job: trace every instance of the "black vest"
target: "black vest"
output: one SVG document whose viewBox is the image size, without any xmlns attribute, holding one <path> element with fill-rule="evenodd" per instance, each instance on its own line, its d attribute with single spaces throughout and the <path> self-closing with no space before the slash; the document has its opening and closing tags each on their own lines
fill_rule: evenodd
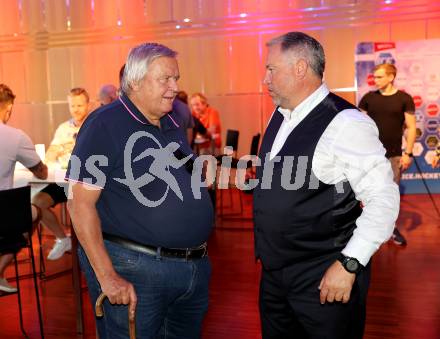
<svg viewBox="0 0 440 339">
<path fill-rule="evenodd" d="M 265 269 L 278 269 L 305 260 L 312 260 L 333 256 L 344 248 L 356 227 L 355 222 L 361 213 L 361 208 L 348 182 L 332 185 L 326 184 L 317 179 L 312 172 L 312 161 L 317 144 L 325 130 L 336 115 L 344 109 L 356 109 L 355 107 L 339 97 L 331 93 L 309 113 L 291 133 L 278 154 L 281 158 L 281 162 L 269 161 L 269 155 L 275 138 L 283 120 L 281 113 L 276 110 L 265 133 L 259 154 L 262 164 L 257 170 L 258 187 L 254 191 L 254 210 L 255 244 L 256 256 L 261 259 Z M 273 176 L 264 173 L 264 167 L 273 166 Z M 272 178 L 271 189 L 264 189 L 268 182 L 267 178 Z M 282 186 L 283 164 L 287 169 L 283 179 L 284 187 Z M 285 182 L 292 185 L 288 190 Z"/>
</svg>

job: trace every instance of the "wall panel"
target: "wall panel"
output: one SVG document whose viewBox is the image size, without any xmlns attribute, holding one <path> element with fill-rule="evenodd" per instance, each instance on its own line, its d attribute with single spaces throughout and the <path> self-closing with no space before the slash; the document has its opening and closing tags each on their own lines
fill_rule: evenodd
<svg viewBox="0 0 440 339">
<path fill-rule="evenodd" d="M 58 123 L 68 118 L 66 94 L 74 86 L 86 87 L 94 101 L 100 85 L 107 83 L 118 84 L 118 72 L 132 46 L 145 41 L 159 41 L 177 50 L 181 75 L 179 86 L 190 94 L 196 91 L 203 91 L 222 114 L 223 130 L 230 128 L 244 130 L 240 145 L 245 150 L 255 127 L 262 129 L 272 112 L 273 105 L 262 84 L 266 51 L 265 43 L 271 38 L 291 30 L 302 30 L 322 41 L 327 55 L 326 81 L 331 88 L 354 87 L 354 47 L 358 41 L 400 40 L 440 38 L 440 2 L 424 0 L 400 0 L 387 4 L 382 0 L 363 1 L 349 0 L 161 0 L 69 0 L 7 0 L 2 2 L 0 19 L 0 82 L 6 82 L 17 94 L 17 107 L 23 120 L 16 118 L 13 122 L 23 126 L 35 139 L 48 143 Z M 246 17 L 239 18 L 240 13 L 247 13 Z M 190 22 L 184 23 L 183 18 L 190 18 Z"/>
<path fill-rule="evenodd" d="M 231 52 L 229 48 L 231 45 L 231 38 L 219 37 L 213 38 L 201 38 L 201 51 L 199 60 L 195 60 L 193 61 L 200 64 L 200 71 L 203 81 L 204 86 L 203 91 L 212 95 L 216 95 L 223 93 L 231 87 L 230 79 L 231 65 L 231 61 L 229 57 Z"/>
<path fill-rule="evenodd" d="M 354 32 L 355 43 L 366 41 L 391 41 L 390 28 L 390 24 L 385 23 L 383 24 L 374 24 L 366 26 L 359 26 L 353 28 Z"/>
<path fill-rule="evenodd" d="M 18 7 L 16 1 L 12 0 L 5 0 L 7 1 L 2 1 L 1 5 L 0 16 L 0 35 L 12 35 L 20 31 L 19 26 L 19 14 Z"/>
<path fill-rule="evenodd" d="M 48 97 L 48 90 L 47 81 L 44 80 L 47 78 L 47 51 L 37 51 L 27 50 L 24 54 L 24 69 L 26 76 L 25 89 L 26 87 L 26 99 L 22 101 L 33 103 L 40 103 L 44 102 Z"/>
<path fill-rule="evenodd" d="M 261 63 L 258 57 L 258 36 L 255 35 L 251 36 L 235 36 L 231 38 L 230 53 L 230 71 L 229 75 L 230 89 L 228 92 L 235 93 L 247 93 L 251 92 L 254 93 L 259 91 L 260 83 L 262 80 L 264 72 L 264 67 Z"/>
<path fill-rule="evenodd" d="M 63 32 L 67 30 L 68 24 L 67 26 L 68 13 L 65 1 L 53 0 L 46 0 L 40 9 L 43 13 L 44 26 L 46 27 L 49 32 Z"/>
<path fill-rule="evenodd" d="M 431 20 L 427 20 L 426 29 L 426 38 L 429 39 L 436 39 L 440 38 L 440 19 L 433 19 Z"/>
<path fill-rule="evenodd" d="M 28 101 L 26 87 L 27 79 L 26 70 L 23 66 L 25 62 L 24 52 L 12 52 L 10 53 L 4 53 L 1 60 L 3 64 L 2 71 L 2 78 L 0 82 L 6 83 L 13 91 L 17 96 L 19 101 Z"/>
<path fill-rule="evenodd" d="M 48 51 L 48 58 L 47 63 L 49 72 L 48 73 L 48 89 L 49 87 L 48 100 L 51 101 L 65 101 L 68 89 L 71 88 L 72 80 L 72 71 L 70 57 L 70 53 L 69 49 L 63 48 L 53 48 Z"/>
<path fill-rule="evenodd" d="M 426 20 L 416 20 L 418 21 L 400 22 L 395 22 L 391 23 L 391 29 L 390 27 L 391 35 L 390 40 L 396 41 L 399 40 L 409 40 L 426 39 Z"/>
<path fill-rule="evenodd" d="M 42 30 L 45 28 L 45 24 L 43 20 L 43 14 L 41 8 L 41 2 L 32 0 L 22 0 L 22 5 L 21 18 L 22 19 L 18 18 L 19 22 L 18 23 L 20 27 L 20 32 L 25 33 L 32 32 L 37 32 Z"/>
<path fill-rule="evenodd" d="M 321 31 L 321 42 L 325 50 L 326 56 L 326 65 L 325 78 L 326 82 L 330 88 L 336 88 L 347 87 L 354 84 L 354 65 L 353 58 L 355 47 L 354 30 L 341 28 L 332 28 Z"/>
</svg>

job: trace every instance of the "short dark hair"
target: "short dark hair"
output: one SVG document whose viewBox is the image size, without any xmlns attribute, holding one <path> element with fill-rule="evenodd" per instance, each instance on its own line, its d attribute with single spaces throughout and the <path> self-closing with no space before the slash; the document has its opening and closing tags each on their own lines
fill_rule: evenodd
<svg viewBox="0 0 440 339">
<path fill-rule="evenodd" d="M 302 32 L 290 32 L 271 40 L 266 44 L 268 47 L 280 44 L 281 50 L 283 52 L 292 50 L 307 61 L 309 65 L 315 74 L 322 78 L 325 68 L 325 54 L 322 45 L 314 38 Z"/>
<path fill-rule="evenodd" d="M 181 90 L 177 92 L 176 98 L 183 102 L 183 103 L 188 104 L 188 95 L 185 91 Z"/>
<path fill-rule="evenodd" d="M 15 96 L 11 89 L 6 85 L 4 84 L 0 84 L 0 107 L 5 106 L 3 105 L 14 103 Z"/>
<path fill-rule="evenodd" d="M 90 99 L 88 92 L 83 88 L 78 87 L 76 88 L 72 88 L 69 93 L 69 96 L 75 96 L 84 95 L 86 99 L 87 103 L 88 101 L 89 103 Z"/>
</svg>

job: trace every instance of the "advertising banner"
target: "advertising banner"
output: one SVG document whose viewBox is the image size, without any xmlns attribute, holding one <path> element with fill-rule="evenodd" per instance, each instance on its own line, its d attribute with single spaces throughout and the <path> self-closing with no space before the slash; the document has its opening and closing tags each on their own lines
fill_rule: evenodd
<svg viewBox="0 0 440 339">
<path fill-rule="evenodd" d="M 411 95 L 416 106 L 417 136 L 413 151 L 415 160 L 409 169 L 402 174 L 401 187 L 401 193 L 427 193 L 422 177 L 432 193 L 440 193 L 440 171 L 431 167 L 431 160 L 435 153 L 436 146 L 440 139 L 440 40 L 419 40 L 417 41 L 380 42 L 361 42 L 356 46 L 355 60 L 357 93 L 356 98 L 357 104 L 365 93 L 376 90 L 373 77 L 372 70 L 375 65 L 383 63 L 391 63 L 397 67 L 397 74 L 394 84 L 397 88 Z M 405 139 L 402 146 L 405 147 Z"/>
</svg>

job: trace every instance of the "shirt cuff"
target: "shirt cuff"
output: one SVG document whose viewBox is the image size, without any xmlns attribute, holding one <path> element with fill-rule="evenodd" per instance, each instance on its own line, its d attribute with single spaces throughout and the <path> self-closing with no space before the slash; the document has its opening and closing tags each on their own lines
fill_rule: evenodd
<svg viewBox="0 0 440 339">
<path fill-rule="evenodd" d="M 362 238 L 354 234 L 350 240 L 342 251 L 345 256 L 356 258 L 363 266 L 366 266 L 374 253 L 378 250 L 379 246 L 376 246 L 370 242 L 365 240 Z"/>
</svg>

